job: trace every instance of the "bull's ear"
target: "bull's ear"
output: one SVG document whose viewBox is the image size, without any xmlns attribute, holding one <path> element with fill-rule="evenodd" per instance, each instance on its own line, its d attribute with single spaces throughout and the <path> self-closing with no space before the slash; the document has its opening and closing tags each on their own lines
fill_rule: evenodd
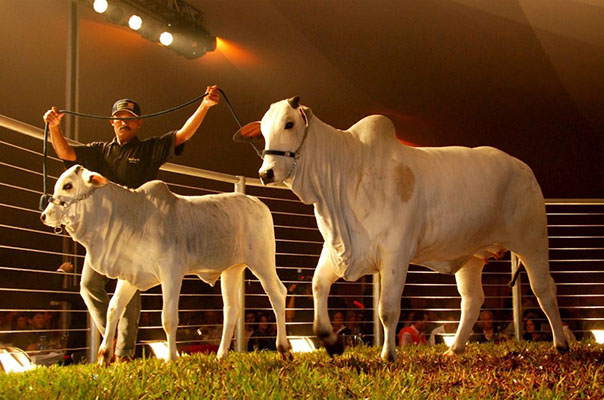
<svg viewBox="0 0 604 400">
<path fill-rule="evenodd" d="M 299 102 L 300 98 L 299 96 L 295 96 L 288 99 L 287 100 L 288 104 L 293 108 L 295 109 L 299 107 Z"/>
<path fill-rule="evenodd" d="M 258 142 L 262 140 L 261 124 L 260 121 L 256 121 L 247 124 L 242 127 L 235 133 L 233 137 L 233 141 L 242 143 L 251 142 Z"/>
<path fill-rule="evenodd" d="M 312 111 L 310 108 L 303 106 L 301 106 L 300 109 L 300 113 L 302 117 L 304 120 L 306 126 L 308 126 L 309 122 L 312 117 L 313 116 Z"/>
<path fill-rule="evenodd" d="M 91 171 L 85 170 L 83 170 L 82 177 L 86 184 L 90 186 L 101 187 L 105 186 L 108 182 L 108 179 L 97 173 Z"/>
</svg>

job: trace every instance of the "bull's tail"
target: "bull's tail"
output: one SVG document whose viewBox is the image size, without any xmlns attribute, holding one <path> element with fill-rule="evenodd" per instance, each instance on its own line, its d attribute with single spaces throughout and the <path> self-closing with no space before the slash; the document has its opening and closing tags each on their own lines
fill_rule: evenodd
<svg viewBox="0 0 604 400">
<path fill-rule="evenodd" d="M 518 262 L 518 266 L 512 277 L 511 281 L 507 284 L 510 288 L 515 286 L 517 280 L 521 271 L 523 265 L 521 261 L 519 259 Z"/>
</svg>

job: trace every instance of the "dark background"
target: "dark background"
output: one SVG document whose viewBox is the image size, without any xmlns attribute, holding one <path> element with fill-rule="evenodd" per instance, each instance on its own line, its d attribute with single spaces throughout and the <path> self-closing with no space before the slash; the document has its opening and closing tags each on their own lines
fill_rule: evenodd
<svg viewBox="0 0 604 400">
<path fill-rule="evenodd" d="M 400 139 L 423 146 L 493 145 L 525 161 L 533 168 L 547 198 L 604 198 L 602 151 L 604 118 L 604 3 L 598 0 L 524 0 L 520 1 L 464 0 L 380 1 L 342 0 L 289 1 L 273 0 L 215 1 L 189 0 L 205 14 L 205 29 L 220 38 L 217 50 L 193 62 L 122 27 L 109 24 L 86 3 L 80 4 L 79 111 L 107 115 L 114 100 L 125 97 L 138 99 L 145 114 L 162 110 L 182 103 L 203 93 L 207 85 L 216 83 L 227 93 L 243 122 L 259 120 L 272 102 L 298 94 L 321 120 L 339 128 L 347 128 L 363 116 L 381 112 L 394 120 Z M 42 114 L 52 105 L 65 108 L 67 22 L 69 0 L 5 0 L 0 2 L 1 114 L 42 127 Z M 179 162 L 191 166 L 239 175 L 255 176 L 260 163 L 250 146 L 230 141 L 236 125 L 224 104 L 212 110 Z M 145 122 L 143 137 L 180 127 L 193 108 Z M 113 134 L 107 121 L 79 121 L 80 141 L 110 140 Z"/>
</svg>

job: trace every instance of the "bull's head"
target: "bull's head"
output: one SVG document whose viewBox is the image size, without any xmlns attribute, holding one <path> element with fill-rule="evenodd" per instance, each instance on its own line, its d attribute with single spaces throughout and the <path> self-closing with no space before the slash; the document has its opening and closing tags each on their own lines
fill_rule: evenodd
<svg viewBox="0 0 604 400">
<path fill-rule="evenodd" d="M 68 169 L 60 176 L 55 185 L 53 196 L 49 199 L 49 203 L 41 215 L 41 220 L 45 225 L 57 228 L 64 224 L 70 233 L 77 228 L 77 216 L 73 205 L 91 196 L 94 191 L 99 187 L 105 186 L 108 180 L 102 176 L 77 165 Z"/>
<path fill-rule="evenodd" d="M 272 104 L 260 122 L 252 123 L 265 139 L 264 161 L 259 171 L 259 176 L 264 184 L 279 183 L 293 175 L 295 165 L 300 155 L 300 151 L 306 137 L 308 126 L 308 119 L 309 109 L 305 112 L 299 101 L 298 96 Z"/>
</svg>

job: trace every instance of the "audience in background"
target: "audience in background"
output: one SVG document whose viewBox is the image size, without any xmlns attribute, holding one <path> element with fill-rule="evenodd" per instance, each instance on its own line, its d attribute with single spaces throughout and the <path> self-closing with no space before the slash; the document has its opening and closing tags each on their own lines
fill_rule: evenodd
<svg viewBox="0 0 604 400">
<path fill-rule="evenodd" d="M 487 310 L 485 310 L 480 313 L 479 319 L 475 327 L 474 333 L 470 339 L 472 341 L 481 343 L 488 342 L 499 343 L 506 340 L 508 336 L 504 335 L 498 324 L 494 322 L 494 316 L 492 312 Z"/>
<path fill-rule="evenodd" d="M 398 334 L 398 342 L 400 346 L 413 345 L 423 345 L 427 344 L 427 341 L 425 333 L 429 323 L 429 318 L 428 314 L 421 311 L 415 311 L 413 317 L 413 321 L 410 326 L 403 327 Z"/>
<path fill-rule="evenodd" d="M 258 324 L 251 336 L 247 347 L 248 351 L 271 350 L 276 350 L 276 328 L 274 324 L 270 323 L 268 315 L 263 312 L 258 312 L 257 315 Z"/>
</svg>

